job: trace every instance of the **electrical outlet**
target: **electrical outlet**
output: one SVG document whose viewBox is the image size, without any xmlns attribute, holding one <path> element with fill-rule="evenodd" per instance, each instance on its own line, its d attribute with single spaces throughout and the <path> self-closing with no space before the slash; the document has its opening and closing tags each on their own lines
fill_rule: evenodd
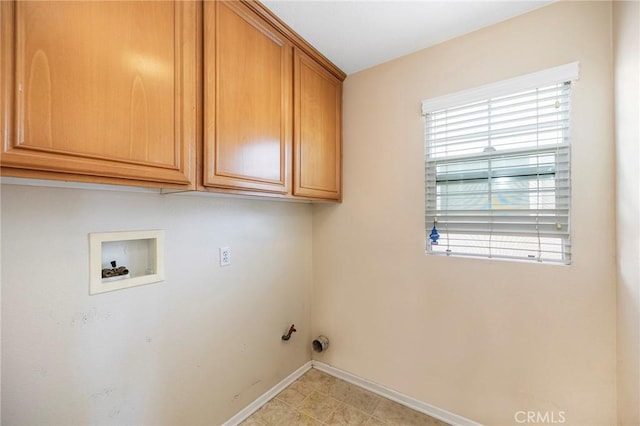
<svg viewBox="0 0 640 426">
<path fill-rule="evenodd" d="M 230 247 L 221 247 L 219 248 L 220 258 L 220 266 L 227 266 L 231 265 L 231 251 Z"/>
</svg>

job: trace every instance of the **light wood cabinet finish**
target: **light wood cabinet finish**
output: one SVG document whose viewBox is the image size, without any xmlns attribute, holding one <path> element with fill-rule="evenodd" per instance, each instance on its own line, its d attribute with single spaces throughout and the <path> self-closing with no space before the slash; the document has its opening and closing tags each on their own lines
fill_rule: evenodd
<svg viewBox="0 0 640 426">
<path fill-rule="evenodd" d="M 294 123 L 294 195 L 332 200 L 341 200 L 341 146 L 341 124 L 342 82 L 313 59 L 296 48 L 294 63 L 295 98 L 294 103 L 295 112 Z"/>
<path fill-rule="evenodd" d="M 250 0 L 186 1 L 53 1 L 0 1 L 0 123 L 2 127 L 2 175 L 9 176 L 145 186 L 319 200 L 341 200 L 341 88 L 345 75 L 258 1 Z"/>
<path fill-rule="evenodd" d="M 253 11 L 240 2 L 205 2 L 204 11 L 204 165 L 204 186 L 284 193 L 290 193 L 290 160 L 292 125 L 292 44 Z"/>
<path fill-rule="evenodd" d="M 196 85 L 197 3 L 189 1 L 105 2 L 30 1 L 16 2 L 3 1 L 0 5 L 2 74 L 0 84 L 2 104 L 0 117 L 3 131 L 2 168 L 28 169 L 41 171 L 165 183 L 169 186 L 188 186 L 195 181 Z"/>
</svg>

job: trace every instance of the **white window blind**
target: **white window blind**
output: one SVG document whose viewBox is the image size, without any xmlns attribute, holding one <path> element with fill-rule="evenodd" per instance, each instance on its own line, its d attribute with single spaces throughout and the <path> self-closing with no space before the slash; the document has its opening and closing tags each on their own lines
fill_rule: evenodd
<svg viewBox="0 0 640 426">
<path fill-rule="evenodd" d="M 453 95 L 454 103 L 438 110 L 432 108 L 447 104 L 446 97 L 424 102 L 426 151 L 425 170 L 427 251 L 432 254 L 517 259 L 568 264 L 571 260 L 570 225 L 570 103 L 571 79 L 578 76 L 576 63 L 569 79 L 556 76 L 556 81 L 549 84 L 549 71 L 545 72 L 546 84 L 519 89 L 516 79 L 496 85 L 498 95 L 491 96 L 491 87 L 482 87 L 482 98 L 474 91 L 473 102 L 466 101 L 458 94 Z M 531 76 L 521 79 L 526 87 Z"/>
</svg>

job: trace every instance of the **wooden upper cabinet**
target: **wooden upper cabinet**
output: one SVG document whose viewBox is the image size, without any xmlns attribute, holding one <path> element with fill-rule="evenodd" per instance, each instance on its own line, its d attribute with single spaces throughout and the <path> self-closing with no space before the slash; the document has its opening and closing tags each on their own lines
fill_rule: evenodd
<svg viewBox="0 0 640 426">
<path fill-rule="evenodd" d="M 256 0 L 180 1 L 96 1 L 24 1 L 0 1 L 0 123 L 2 127 L 2 175 L 245 193 L 324 200 L 341 200 L 341 91 L 344 74 Z"/>
<path fill-rule="evenodd" d="M 341 200 L 341 151 L 342 81 L 303 52 L 296 48 L 294 62 L 294 195 L 332 200 Z"/>
<path fill-rule="evenodd" d="M 77 175 L 163 183 L 180 186 L 192 184 L 195 174 L 196 100 L 196 60 L 198 3 L 189 1 L 77 1 L 26 1 L 14 2 L 2 1 L 0 7 L 2 69 L 0 73 L 1 119 L 3 128 L 2 167 L 14 170 L 26 169 Z"/>
<path fill-rule="evenodd" d="M 204 153 L 203 163 L 204 186 L 223 188 L 282 193 L 290 193 L 290 177 L 292 121 L 292 44 L 261 17 L 243 3 L 232 1 L 207 1 L 204 5 Z"/>
</svg>

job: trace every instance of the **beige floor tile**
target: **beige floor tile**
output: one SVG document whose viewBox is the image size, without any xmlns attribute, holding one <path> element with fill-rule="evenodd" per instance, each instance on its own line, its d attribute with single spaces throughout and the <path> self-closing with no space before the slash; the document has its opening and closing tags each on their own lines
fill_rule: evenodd
<svg viewBox="0 0 640 426">
<path fill-rule="evenodd" d="M 370 416 L 370 415 L 349 405 L 343 403 L 336 408 L 336 409 L 327 420 L 325 424 L 329 426 L 363 426 Z"/>
<path fill-rule="evenodd" d="M 354 386 L 340 379 L 334 378 L 332 380 L 326 382 L 325 385 L 318 389 L 319 391 L 327 394 L 340 401 L 344 400 L 352 389 L 354 388 Z"/>
<path fill-rule="evenodd" d="M 308 396 L 312 393 L 317 389 L 315 383 L 313 383 L 309 381 L 303 381 L 299 379 L 296 381 L 287 388 L 289 388 L 293 389 L 302 394 L 306 396 Z"/>
<path fill-rule="evenodd" d="M 296 411 L 294 418 L 292 420 L 291 426 L 295 425 L 296 426 L 321 426 L 325 423 L 323 423 L 305 414 Z M 281 426 L 285 426 L 284 422 Z"/>
<path fill-rule="evenodd" d="M 339 401 L 325 394 L 316 391 L 307 397 L 298 408 L 300 412 L 323 422 L 330 416 L 340 403 Z"/>
<path fill-rule="evenodd" d="M 317 390 L 326 394 L 331 394 L 330 390 L 335 388 L 335 387 L 340 385 L 341 380 L 331 376 L 329 376 L 329 378 L 322 381 L 317 388 Z"/>
<path fill-rule="evenodd" d="M 381 398 L 371 392 L 355 386 L 352 387 L 346 396 L 343 400 L 346 403 L 356 408 L 369 414 L 372 414 L 378 405 L 381 400 Z"/>
<path fill-rule="evenodd" d="M 365 426 L 387 426 L 387 423 L 377 418 L 372 416 L 373 417 L 370 417 L 364 425 Z"/>
<path fill-rule="evenodd" d="M 333 377 L 327 374 L 316 369 L 311 369 L 297 380 L 299 382 L 313 386 L 316 389 L 320 388 L 325 387 L 330 383 L 335 380 Z"/>
<path fill-rule="evenodd" d="M 275 397 L 285 402 L 294 407 L 298 407 L 308 395 L 306 395 L 300 392 L 295 388 L 291 385 L 284 390 Z"/>
<path fill-rule="evenodd" d="M 373 416 L 385 422 L 386 424 L 394 426 L 424 426 L 442 425 L 443 423 L 429 416 L 428 416 L 389 400 L 382 399 L 372 414 Z"/>
<path fill-rule="evenodd" d="M 289 405 L 276 398 L 266 404 L 253 415 L 249 417 L 265 426 L 279 426 L 288 424 L 292 424 L 296 414 L 295 410 Z"/>
</svg>

